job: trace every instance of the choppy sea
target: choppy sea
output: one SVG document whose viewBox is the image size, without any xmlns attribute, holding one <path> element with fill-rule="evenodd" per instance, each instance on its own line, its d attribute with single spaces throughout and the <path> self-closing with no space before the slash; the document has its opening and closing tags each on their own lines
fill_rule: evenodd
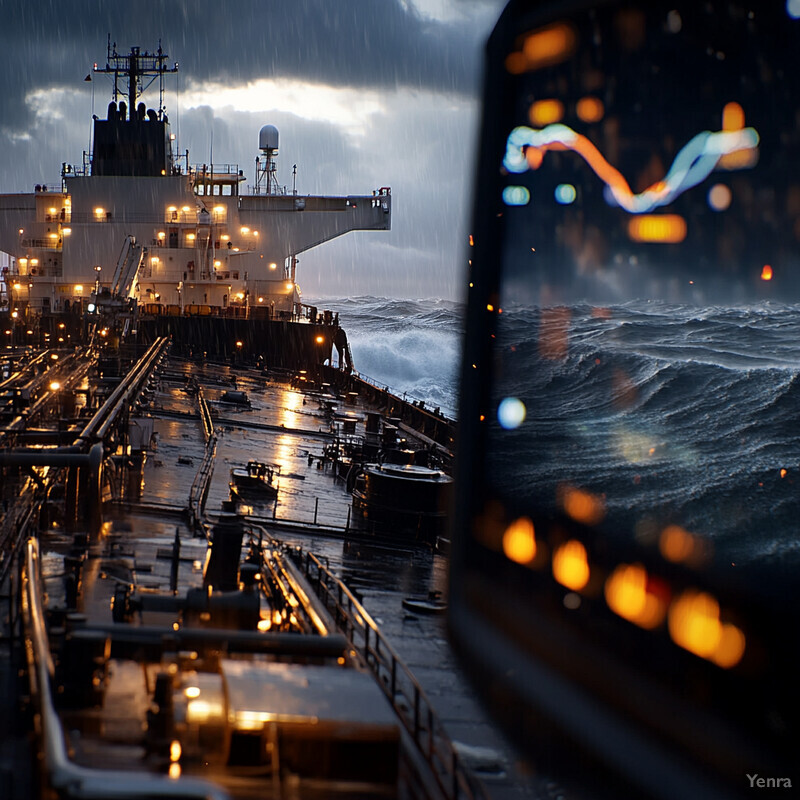
<svg viewBox="0 0 800 800">
<path fill-rule="evenodd" d="M 455 417 L 457 405 L 457 376 L 459 365 L 463 306 L 456 302 L 440 299 L 398 299 L 363 296 L 344 298 L 328 298 L 316 302 L 320 308 L 328 308 L 340 314 L 340 322 L 347 332 L 356 370 L 365 378 L 414 400 L 424 400 L 428 407 L 438 407 L 449 417 Z"/>
<path fill-rule="evenodd" d="M 678 524 L 711 540 L 732 559 L 800 563 L 800 307 L 770 302 L 734 307 L 705 307 L 638 301 L 604 308 L 573 305 L 548 316 L 533 308 L 505 308 L 498 336 L 501 352 L 495 404 L 505 397 L 519 398 L 527 408 L 525 423 L 504 429 L 498 420 L 492 420 L 492 461 L 506 491 L 528 496 L 538 506 L 554 500 L 557 484 L 572 484 L 603 496 L 611 520 L 630 533 L 647 516 Z"/>
</svg>

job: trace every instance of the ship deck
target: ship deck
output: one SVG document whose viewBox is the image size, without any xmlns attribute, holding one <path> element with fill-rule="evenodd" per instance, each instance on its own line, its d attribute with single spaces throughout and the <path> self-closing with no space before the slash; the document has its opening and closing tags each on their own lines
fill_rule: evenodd
<svg viewBox="0 0 800 800">
<path fill-rule="evenodd" d="M 448 642 L 444 616 L 410 613 L 401 606 L 405 597 L 426 597 L 432 592 L 447 593 L 448 558 L 427 546 L 374 539 L 350 510 L 351 500 L 342 481 L 335 479 L 331 466 L 320 468 L 318 457 L 332 439 L 329 423 L 347 413 L 357 418 L 356 435 L 363 435 L 365 415 L 371 408 L 361 397 L 305 394 L 278 380 L 266 380 L 258 371 L 211 364 L 199 369 L 198 365 L 173 361 L 174 369 L 165 372 L 151 410 L 159 437 L 158 449 L 146 461 L 140 509 L 152 518 L 173 505 L 175 497 L 186 497 L 202 457 L 204 442 L 194 400 L 182 391 L 185 375 L 192 374 L 204 388 L 219 434 L 216 464 L 210 484 L 207 509 L 212 515 L 229 496 L 229 468 L 254 459 L 281 465 L 277 503 L 254 504 L 252 518 L 278 539 L 320 555 L 361 599 L 397 652 L 413 672 L 433 704 L 452 741 L 464 746 L 462 752 L 495 800 L 550 796 L 553 787 L 545 777 L 529 775 L 477 700 Z M 216 401 L 231 385 L 235 374 L 237 388 L 247 392 L 252 408 L 243 410 Z M 178 464 L 178 458 L 189 456 L 195 465 Z M 316 457 L 309 466 L 308 454 Z"/>
<path fill-rule="evenodd" d="M 280 466 L 278 498 L 250 499 L 244 510 L 251 529 L 318 555 L 364 604 L 397 654 L 413 672 L 449 736 L 494 800 L 552 796 L 556 789 L 541 776 L 527 775 L 475 699 L 448 643 L 443 616 L 412 613 L 402 607 L 403 598 L 447 594 L 447 558 L 417 541 L 380 538 L 351 512 L 351 498 L 330 462 L 323 458 L 324 448 L 334 440 L 332 425 L 347 419 L 355 422 L 355 436 L 364 436 L 368 405 L 353 393 L 338 397 L 325 385 L 309 393 L 256 371 L 215 363 L 199 364 L 174 358 L 167 362 L 146 412 L 154 420 L 152 447 L 144 460 L 140 483 L 127 482 L 122 499 L 110 511 L 105 529 L 84 568 L 81 612 L 90 620 L 111 623 L 110 601 L 115 581 L 127 581 L 127 569 L 136 570 L 136 584 L 143 593 L 179 594 L 202 585 L 207 539 L 189 524 L 188 499 L 205 462 L 206 446 L 197 397 L 186 391 L 196 380 L 211 410 L 216 441 L 206 505 L 207 519 L 212 525 L 230 495 L 230 469 L 253 459 Z M 143 669 L 137 685 L 126 672 L 131 662 L 112 661 L 102 708 L 72 720 L 74 730 L 102 728 L 114 743 L 113 754 L 93 750 L 91 736 L 77 737 L 73 751 L 77 763 L 121 765 L 133 755 L 141 759 L 140 727 L 131 728 L 131 719 L 143 720 L 159 667 L 155 661 Z M 42 539 L 43 572 L 48 573 L 48 549 L 53 556 L 67 552 L 70 539 L 55 534 Z M 222 402 L 222 395 L 233 387 L 248 394 L 249 407 Z M 157 611 L 139 615 L 136 625 L 171 624 L 164 614 Z M 170 545 L 178 535 L 181 557 L 170 559 Z M 276 684 L 258 689 L 281 695 L 279 678 Z M 220 671 L 241 669 L 241 664 L 225 662 Z M 381 715 L 373 720 L 376 726 L 389 724 Z M 245 685 L 248 676 L 237 675 L 237 685 Z M 297 708 L 297 713 L 310 714 L 310 707 Z M 375 682 L 376 700 L 383 696 Z M 51 581 L 54 591 L 64 582 Z"/>
</svg>

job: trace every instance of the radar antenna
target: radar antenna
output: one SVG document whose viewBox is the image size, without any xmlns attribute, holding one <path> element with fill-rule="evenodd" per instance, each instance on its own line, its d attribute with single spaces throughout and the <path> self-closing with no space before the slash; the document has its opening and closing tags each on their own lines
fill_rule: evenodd
<svg viewBox="0 0 800 800">
<path fill-rule="evenodd" d="M 168 55 L 163 52 L 160 39 L 157 52 L 152 54 L 147 51 L 141 52 L 140 47 L 131 47 L 129 55 L 122 55 L 117 52 L 115 41 L 112 45 L 109 33 L 107 49 L 107 64 L 100 68 L 95 62 L 92 72 L 113 75 L 114 91 L 114 102 L 116 103 L 120 96 L 127 97 L 128 103 L 128 120 L 135 120 L 137 113 L 137 100 L 158 78 L 159 84 L 159 100 L 158 117 L 163 120 L 164 112 L 164 75 L 178 72 L 178 61 L 171 66 L 168 65 Z"/>
</svg>

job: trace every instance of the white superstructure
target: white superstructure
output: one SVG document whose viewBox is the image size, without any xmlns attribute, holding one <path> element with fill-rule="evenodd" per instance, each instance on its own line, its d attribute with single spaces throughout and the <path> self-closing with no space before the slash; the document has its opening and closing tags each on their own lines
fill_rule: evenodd
<svg viewBox="0 0 800 800">
<path fill-rule="evenodd" d="M 391 223 L 391 194 L 388 187 L 360 196 L 306 196 L 285 192 L 274 180 L 279 131 L 269 124 L 260 130 L 254 194 L 243 194 L 246 178 L 238 166 L 230 164 L 189 165 L 188 153 L 179 159 L 172 152 L 173 139 L 164 110 L 147 110 L 142 102 L 136 105 L 142 78 L 175 72 L 160 49 L 154 55 L 134 48 L 124 57 L 109 49 L 107 65 L 94 70 L 128 79 L 125 94 L 116 89 L 105 120 L 95 119 L 93 152 L 80 167 L 63 165 L 61 187 L 38 186 L 29 194 L 0 195 L 0 250 L 9 255 L 0 284 L 0 304 L 37 313 L 86 311 L 97 289 L 109 289 L 120 257 L 131 236 L 146 252 L 128 292 L 144 310 L 171 314 L 212 313 L 248 315 L 258 307 L 269 317 L 296 318 L 300 315 L 300 294 L 296 284 L 296 255 L 321 243 L 353 230 L 389 230 Z"/>
</svg>

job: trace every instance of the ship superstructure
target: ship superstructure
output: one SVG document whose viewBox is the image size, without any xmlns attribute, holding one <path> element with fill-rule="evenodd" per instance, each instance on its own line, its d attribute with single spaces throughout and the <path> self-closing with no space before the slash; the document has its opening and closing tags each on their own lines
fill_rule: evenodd
<svg viewBox="0 0 800 800">
<path fill-rule="evenodd" d="M 143 313 L 173 315 L 217 315 L 289 320 L 310 316 L 310 308 L 303 307 L 296 279 L 297 254 L 352 230 L 389 230 L 391 223 L 391 191 L 385 187 L 365 196 L 303 196 L 277 185 L 278 129 L 266 124 L 260 131 L 255 183 L 248 194 L 244 172 L 235 163 L 190 164 L 188 152 L 179 156 L 161 98 L 157 109 L 149 108 L 141 101 L 143 91 L 157 79 L 162 99 L 164 79 L 179 69 L 160 48 L 153 54 L 135 47 L 123 56 L 110 44 L 106 64 L 94 67 L 94 73 L 113 76 L 114 94 L 105 119 L 93 119 L 93 148 L 80 165 L 62 164 L 61 186 L 35 185 L 33 193 L 0 195 L 0 249 L 9 256 L 0 285 L 0 303 L 34 315 L 94 312 L 97 298 L 106 292 L 134 301 Z"/>
</svg>

